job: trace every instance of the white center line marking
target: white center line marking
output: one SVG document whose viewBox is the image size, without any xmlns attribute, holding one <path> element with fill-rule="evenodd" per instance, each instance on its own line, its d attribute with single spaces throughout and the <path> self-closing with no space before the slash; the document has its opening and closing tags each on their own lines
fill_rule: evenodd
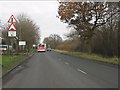
<svg viewBox="0 0 120 90">
<path fill-rule="evenodd" d="M 82 70 L 78 68 L 77 71 L 79 71 L 85 74 L 88 74 Z"/>
<path fill-rule="evenodd" d="M 61 60 L 61 58 L 57 59 L 60 60 Z"/>
<path fill-rule="evenodd" d="M 66 62 L 64 63 L 68 65 L 70 63 Z"/>
</svg>

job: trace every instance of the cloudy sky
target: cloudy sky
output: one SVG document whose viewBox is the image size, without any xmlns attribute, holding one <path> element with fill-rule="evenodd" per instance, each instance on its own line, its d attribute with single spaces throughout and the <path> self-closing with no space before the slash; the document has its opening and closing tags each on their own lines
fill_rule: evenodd
<svg viewBox="0 0 120 90">
<path fill-rule="evenodd" d="M 54 0 L 55 1 L 0 1 L 0 21 L 1 19 L 3 23 L 7 23 L 7 22 L 9 18 L 12 14 L 16 17 L 20 14 L 23 13 L 30 17 L 37 25 L 39 25 L 41 32 L 41 37 L 43 41 L 43 38 L 49 36 L 51 34 L 58 34 L 62 36 L 63 37 L 65 36 L 63 35 L 69 31 L 67 30 L 66 29 L 66 24 L 63 23 L 56 17 L 59 3 L 58 2 Z"/>
</svg>

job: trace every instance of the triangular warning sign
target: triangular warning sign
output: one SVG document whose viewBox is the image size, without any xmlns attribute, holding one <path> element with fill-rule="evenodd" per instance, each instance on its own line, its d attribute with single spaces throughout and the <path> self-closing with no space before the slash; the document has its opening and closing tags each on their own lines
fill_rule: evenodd
<svg viewBox="0 0 120 90">
<path fill-rule="evenodd" d="M 12 14 L 8 21 L 10 23 L 15 23 L 17 21 L 13 15 Z"/>
<path fill-rule="evenodd" d="M 15 31 L 16 31 L 16 28 L 13 23 L 12 23 L 8 29 L 8 30 Z"/>
</svg>

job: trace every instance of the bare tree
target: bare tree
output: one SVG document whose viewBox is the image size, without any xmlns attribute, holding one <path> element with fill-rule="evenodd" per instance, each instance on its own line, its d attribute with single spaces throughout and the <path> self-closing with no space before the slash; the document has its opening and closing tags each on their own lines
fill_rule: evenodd
<svg viewBox="0 0 120 90">
<path fill-rule="evenodd" d="M 92 2 L 88 1 L 90 2 L 59 2 L 60 6 L 59 4 L 58 12 L 59 16 L 58 16 L 61 21 L 65 23 L 68 23 L 69 27 L 74 27 L 74 28 L 78 33 L 79 36 L 80 34 L 80 44 L 81 48 L 80 51 L 84 51 L 85 45 L 87 43 L 89 44 L 91 41 L 92 36 L 95 34 L 95 30 L 97 30 L 97 28 L 102 26 L 106 24 L 112 17 L 119 13 L 120 9 L 119 9 L 117 4 L 119 3 L 115 2 L 111 2 L 107 3 L 101 2 Z"/>
<path fill-rule="evenodd" d="M 17 34 L 18 40 L 25 40 L 26 41 L 28 50 L 31 50 L 29 49 L 33 46 L 31 45 L 38 43 L 40 39 L 40 35 L 39 28 L 36 24 L 37 23 L 32 22 L 34 21 L 32 20 L 27 16 L 23 14 L 20 14 L 17 18 L 17 23 L 16 24 L 17 30 Z"/>
<path fill-rule="evenodd" d="M 9 27 L 5 25 L 4 31 L 3 29 L 2 32 L 2 38 L 4 38 L 3 41 L 4 44 L 10 45 L 11 43 L 11 39 L 13 41 L 14 39 L 13 45 L 16 50 L 16 53 L 20 52 L 19 51 L 19 45 L 18 44 L 20 40 L 22 40 L 26 41 L 27 44 L 26 47 L 28 51 L 30 50 L 33 44 L 37 44 L 39 42 L 40 38 L 40 32 L 39 27 L 35 24 L 37 23 L 32 22 L 34 21 L 32 20 L 27 16 L 25 14 L 22 14 L 18 15 L 17 19 L 17 23 L 15 24 L 17 29 L 16 33 L 17 31 L 17 36 L 14 38 L 12 38 L 8 37 L 8 32 L 7 27 Z"/>
<path fill-rule="evenodd" d="M 50 36 L 45 38 L 43 42 L 49 45 L 50 45 L 50 47 L 54 49 L 55 47 L 56 49 L 56 46 L 60 44 L 62 41 L 62 39 L 59 35 L 55 34 L 51 34 Z"/>
</svg>

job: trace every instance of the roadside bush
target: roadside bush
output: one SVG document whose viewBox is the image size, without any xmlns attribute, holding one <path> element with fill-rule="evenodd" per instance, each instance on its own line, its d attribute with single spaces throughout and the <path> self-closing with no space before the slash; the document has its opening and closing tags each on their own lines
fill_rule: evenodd
<svg viewBox="0 0 120 90">
<path fill-rule="evenodd" d="M 72 40 L 71 40 L 67 40 L 57 46 L 56 49 L 64 50 L 71 51 L 76 51 L 79 44 L 78 43 L 80 42 Z"/>
</svg>

